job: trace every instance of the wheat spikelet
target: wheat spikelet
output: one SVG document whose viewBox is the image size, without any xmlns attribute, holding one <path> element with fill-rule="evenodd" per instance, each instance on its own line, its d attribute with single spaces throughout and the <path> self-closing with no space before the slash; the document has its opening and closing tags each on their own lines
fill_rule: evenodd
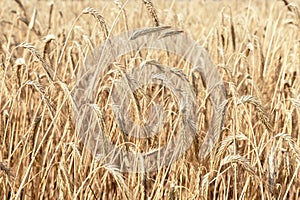
<svg viewBox="0 0 300 200">
<path fill-rule="evenodd" d="M 5 130 L 8 124 L 9 120 L 9 114 L 8 110 L 4 109 L 6 110 L 1 111 L 1 116 L 2 114 L 0 125 L 0 131 L 4 133 L 7 131 Z M 1 137 L 0 137 L 1 140 L 3 138 Z"/>
<path fill-rule="evenodd" d="M 59 173 L 61 174 L 61 178 L 63 183 L 63 187 L 67 187 L 66 188 L 69 194 L 74 194 L 74 185 L 73 181 L 71 181 L 70 177 L 71 177 L 69 173 L 68 172 L 67 168 L 63 162 L 59 162 Z M 64 160 L 68 160 L 65 157 L 65 151 L 63 151 L 62 155 L 62 159 Z"/>
<path fill-rule="evenodd" d="M 287 141 L 294 154 L 294 155 L 299 163 L 300 161 L 300 148 L 293 139 L 291 135 L 284 133 L 280 133 L 274 136 L 274 138 L 275 138 L 279 137 L 285 139 L 283 140 Z"/>
<path fill-rule="evenodd" d="M 15 73 L 17 76 L 17 81 L 19 87 L 21 84 L 21 76 L 20 71 L 22 67 L 22 66 L 26 66 L 26 64 L 24 58 L 17 58 L 14 63 L 14 69 L 16 69 L 16 73 Z"/>
<path fill-rule="evenodd" d="M 160 25 L 156 11 L 154 6 L 152 2 L 150 1 L 152 0 L 143 0 L 144 4 L 146 7 L 153 20 L 155 26 L 159 26 Z"/>
<path fill-rule="evenodd" d="M 50 5 L 49 13 L 48 22 L 48 32 L 51 28 L 51 22 L 53 10 L 54 4 L 54 2 L 51 2 Z"/>
<path fill-rule="evenodd" d="M 220 165 L 221 166 L 231 163 L 238 163 L 242 165 L 246 170 L 250 172 L 250 173 L 255 175 L 256 170 L 250 165 L 250 161 L 244 157 L 240 155 L 236 154 L 238 155 L 229 155 L 225 157 L 221 160 Z"/>
<path fill-rule="evenodd" d="M 241 96 L 237 103 L 237 105 L 245 103 L 248 103 L 254 105 L 258 112 L 258 116 L 259 118 L 265 126 L 269 131 L 272 130 L 272 126 L 271 126 L 269 118 L 266 111 L 261 102 L 261 101 L 254 97 L 249 95 Z"/>
<path fill-rule="evenodd" d="M 43 86 L 39 83 L 35 81 L 28 81 L 26 82 L 25 82 L 24 86 L 26 85 L 30 85 L 32 86 L 41 94 L 42 98 L 45 102 L 48 107 L 49 110 L 53 118 L 54 115 L 55 117 L 55 111 L 51 101 L 49 95 L 47 95 L 45 91 L 44 86 Z"/>
<path fill-rule="evenodd" d="M 100 108 L 97 104 L 93 104 L 91 105 L 93 109 L 96 113 L 97 114 L 97 118 L 99 122 L 101 128 L 105 135 L 107 130 L 104 117 L 103 113 Z"/>
<path fill-rule="evenodd" d="M 168 37 L 179 34 L 184 33 L 184 31 L 178 30 L 170 30 L 172 31 L 164 32 L 161 36 L 160 34 L 159 39 L 166 37 Z"/>
<path fill-rule="evenodd" d="M 208 196 L 208 192 L 209 184 L 211 178 L 215 172 L 213 171 L 209 171 L 211 172 L 206 173 L 203 177 L 201 184 L 201 193 L 200 191 L 201 198 L 206 200 Z"/>
<path fill-rule="evenodd" d="M 256 180 L 256 181 L 261 182 L 265 184 L 267 189 L 272 193 L 274 190 L 273 185 L 270 185 L 265 173 L 266 172 L 262 172 L 262 175 L 264 176 L 259 175 L 256 168 L 251 166 L 250 164 L 250 160 L 246 158 L 243 156 L 237 154 L 235 155 L 230 155 L 223 158 L 220 164 L 220 167 L 226 164 L 233 163 L 238 163 L 252 175 Z"/>
<path fill-rule="evenodd" d="M 153 33 L 162 31 L 170 28 L 170 26 L 158 26 L 160 27 L 155 27 L 145 28 L 141 30 L 138 30 L 133 33 L 129 39 L 132 40 L 134 40 L 142 36 Z"/>
<path fill-rule="evenodd" d="M 40 54 L 35 48 L 34 46 L 28 43 L 21 43 L 19 46 L 29 50 L 32 54 L 36 56 L 42 64 L 43 68 L 45 71 L 48 77 L 53 83 L 54 79 L 55 74 L 57 78 L 59 80 L 61 80 L 59 76 L 57 75 L 56 75 L 54 70 L 53 69 L 50 64 L 47 63 L 47 62 Z"/>
<path fill-rule="evenodd" d="M 296 108 L 300 111 L 300 101 L 298 99 L 294 98 L 288 98 L 287 100 L 291 101 L 293 106 Z"/>
<path fill-rule="evenodd" d="M 234 141 L 235 140 L 237 141 L 246 140 L 248 139 L 247 136 L 240 132 L 239 134 L 234 135 L 230 135 L 227 137 L 223 139 L 222 140 L 220 143 L 217 153 L 217 158 L 221 158 L 224 154 L 227 149 Z"/>
<path fill-rule="evenodd" d="M 50 56 L 49 58 L 50 50 L 50 42 L 53 40 L 55 40 L 55 35 L 51 34 L 48 34 L 48 35 L 44 37 L 44 41 L 45 43 L 43 53 L 43 58 L 46 59 L 46 54 L 48 57 L 48 61 L 50 61 Z"/>
<path fill-rule="evenodd" d="M 122 192 L 122 195 L 124 195 L 123 199 L 134 199 L 132 194 L 127 184 L 126 183 L 124 178 L 122 174 L 118 169 L 114 168 L 114 166 L 105 165 L 104 167 L 108 173 L 110 173 L 113 177 L 115 181 L 116 181 L 119 188 Z"/>
<path fill-rule="evenodd" d="M 28 25 L 28 29 L 31 30 L 34 28 L 35 23 L 36 19 L 37 11 L 38 10 L 34 9 L 31 19 Z"/>
<path fill-rule="evenodd" d="M 115 0 L 114 2 L 118 7 L 121 11 L 123 15 L 125 26 L 126 31 L 128 31 L 128 26 L 129 28 L 128 23 L 128 19 L 126 11 L 124 8 L 124 7 L 123 3 L 119 0 Z"/>
<path fill-rule="evenodd" d="M 135 111 L 135 116 L 137 119 L 138 123 L 142 121 L 142 114 L 141 107 L 136 94 L 133 88 L 137 88 L 138 84 L 134 78 L 129 74 L 125 73 L 125 68 L 119 63 L 115 62 L 114 65 L 117 69 L 118 71 L 124 79 L 126 84 L 126 87 L 129 89 L 131 98 L 133 99 Z"/>
<path fill-rule="evenodd" d="M 36 116 L 33 123 L 33 129 L 32 127 L 33 132 L 33 135 L 36 135 L 38 127 L 41 121 L 42 117 L 43 116 Z"/>
<path fill-rule="evenodd" d="M 86 8 L 81 12 L 84 14 L 90 14 L 94 17 L 99 21 L 103 32 L 104 32 L 105 38 L 105 39 L 108 38 L 109 33 L 107 25 L 104 18 L 102 14 L 95 9 L 90 7 Z"/>
</svg>

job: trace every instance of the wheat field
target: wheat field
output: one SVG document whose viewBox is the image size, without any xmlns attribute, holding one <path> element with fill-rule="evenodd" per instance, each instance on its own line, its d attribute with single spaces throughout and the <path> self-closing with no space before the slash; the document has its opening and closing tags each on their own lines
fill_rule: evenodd
<svg viewBox="0 0 300 200">
<path fill-rule="evenodd" d="M 16 0 L 0 2 L 0 109 L 1 116 L 0 131 L 0 198 L 7 199 L 214 199 L 300 199 L 300 54 L 300 1 L 281 0 L 226 0 L 216 1 L 210 0 L 196 1 L 172 0 L 160 1 L 156 0 L 80 1 L 41 1 Z M 113 113 L 110 92 L 114 82 L 120 79 L 126 70 L 153 58 L 164 65 L 179 68 L 196 91 L 199 110 L 197 133 L 190 148 L 178 159 L 169 165 L 154 171 L 142 173 L 126 173 L 118 170 L 92 155 L 80 138 L 73 113 L 72 96 L 80 70 L 89 54 L 108 38 L 126 31 L 157 26 L 169 26 L 188 35 L 204 47 L 217 68 L 226 88 L 227 106 L 221 135 L 209 155 L 201 160 L 198 155 L 205 136 L 209 129 L 209 123 L 213 106 L 208 97 L 210 93 L 199 80 L 195 83 L 190 76 L 190 65 L 177 56 L 169 53 L 147 50 L 123 56 L 119 62 L 114 62 L 103 79 L 98 80 L 98 96 L 94 108 L 109 139 L 121 146 L 128 143 L 140 151 L 150 151 L 166 144 L 170 137 L 178 131 L 177 122 L 180 117 L 180 109 L 172 92 L 166 88 L 145 86 L 142 92 L 137 91 L 133 96 L 141 107 L 139 111 L 143 114 L 151 102 L 161 103 L 166 111 L 166 122 L 160 135 L 145 140 L 126 137 L 119 128 Z M 133 118 L 138 118 L 133 103 L 131 107 Z"/>
</svg>

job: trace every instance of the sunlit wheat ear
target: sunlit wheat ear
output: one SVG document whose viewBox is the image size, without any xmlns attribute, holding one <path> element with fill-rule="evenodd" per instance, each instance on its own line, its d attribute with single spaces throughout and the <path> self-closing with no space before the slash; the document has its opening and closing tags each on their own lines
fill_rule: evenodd
<svg viewBox="0 0 300 200">
<path fill-rule="evenodd" d="M 115 182 L 116 181 L 119 188 L 122 192 L 123 197 L 120 199 L 134 199 L 131 191 L 127 185 L 124 178 L 123 174 L 117 169 L 113 166 L 105 165 L 104 168 L 106 169 L 107 173 L 111 174 L 114 178 Z"/>
<path fill-rule="evenodd" d="M 153 33 L 162 31 L 170 28 L 170 26 L 161 26 L 157 27 L 153 27 L 147 28 L 140 30 L 135 31 L 130 37 L 129 39 L 132 40 L 134 40 L 138 38 L 139 37 L 144 36 L 148 34 L 152 34 Z"/>
<path fill-rule="evenodd" d="M 49 96 L 45 91 L 44 87 L 39 83 L 35 81 L 27 81 L 24 85 L 24 86 L 26 85 L 30 85 L 34 87 L 41 95 L 42 98 L 45 102 L 48 107 L 49 110 L 52 116 L 52 117 L 56 115 L 55 114 L 54 106 L 53 106 Z"/>
<path fill-rule="evenodd" d="M 241 165 L 247 172 L 252 175 L 254 179 L 259 182 L 263 182 L 267 187 L 268 189 L 271 188 L 267 179 L 263 177 L 259 176 L 256 168 L 251 166 L 250 164 L 250 160 L 246 158 L 243 156 L 236 154 L 238 155 L 229 155 L 225 157 L 221 160 L 219 168 L 221 169 L 222 166 L 228 164 L 233 163 L 237 163 Z"/>
<path fill-rule="evenodd" d="M 201 192 L 200 190 L 201 199 L 205 199 L 206 200 L 208 196 L 209 182 L 210 184 L 211 178 L 215 173 L 215 171 L 210 171 L 204 175 L 201 183 Z"/>
<path fill-rule="evenodd" d="M 131 98 L 133 99 L 133 103 L 135 111 L 134 110 L 135 116 L 138 120 L 139 121 L 141 121 L 142 118 L 141 113 L 142 113 L 140 104 L 137 97 L 135 92 L 133 88 L 137 88 L 138 83 L 136 81 L 131 75 L 127 74 L 126 74 L 124 66 L 123 67 L 120 63 L 114 62 L 114 65 L 118 71 L 124 79 L 126 84 L 126 87 L 129 89 Z"/>
<path fill-rule="evenodd" d="M 43 58 L 46 59 L 46 54 L 48 57 L 48 62 L 50 59 L 49 55 L 50 53 L 50 42 L 53 40 L 55 40 L 55 35 L 51 34 L 47 35 L 44 39 L 45 44 L 43 52 Z"/>
<path fill-rule="evenodd" d="M 155 26 L 159 26 L 160 25 L 156 11 L 154 6 L 152 2 L 150 1 L 152 0 L 143 0 L 143 2 L 151 16 Z"/>
<path fill-rule="evenodd" d="M 20 88 L 21 82 L 21 72 L 22 66 L 26 66 L 26 63 L 24 59 L 22 58 L 17 58 L 14 63 L 13 70 L 14 68 L 17 80 L 17 84 Z"/>
<path fill-rule="evenodd" d="M 128 30 L 128 26 L 129 28 L 128 23 L 128 19 L 126 11 L 124 8 L 124 4 L 119 0 L 115 0 L 114 2 L 118 7 L 121 11 L 123 15 L 125 27 L 126 29 L 127 32 Z"/>
<path fill-rule="evenodd" d="M 33 55 L 35 55 L 42 64 L 43 68 L 45 71 L 48 77 L 53 83 L 54 79 L 55 72 L 50 64 L 48 63 L 47 62 L 35 48 L 34 46 L 28 43 L 21 43 L 19 46 L 29 50 Z M 58 80 L 61 80 L 58 76 L 57 74 L 56 76 Z"/>
<path fill-rule="evenodd" d="M 99 21 L 103 32 L 104 32 L 105 38 L 106 39 L 108 37 L 109 33 L 107 25 L 103 16 L 100 12 L 93 8 L 89 7 L 87 8 L 86 8 L 81 12 L 84 14 L 90 14 L 94 17 Z"/>
<path fill-rule="evenodd" d="M 43 116 L 36 116 L 33 123 L 32 128 L 32 134 L 35 135 L 36 135 L 37 131 L 41 121 L 42 117 Z"/>
<path fill-rule="evenodd" d="M 285 99 L 291 101 L 293 106 L 298 110 L 300 111 L 300 100 L 299 100 L 295 98 L 287 98 L 289 99 Z"/>
<path fill-rule="evenodd" d="M 242 133 L 241 133 L 234 135 L 230 135 L 222 140 L 220 143 L 217 154 L 216 158 L 221 158 L 225 153 L 225 152 L 228 148 L 234 141 L 234 140 L 239 141 L 246 140 L 248 139 L 247 136 Z"/>
<path fill-rule="evenodd" d="M 269 131 L 272 130 L 272 125 L 270 124 L 270 120 L 265 109 L 262 104 L 261 101 L 254 97 L 249 95 L 245 95 L 240 98 L 237 103 L 239 104 L 248 103 L 252 105 L 254 105 L 258 112 L 258 116 L 261 121 Z"/>
<path fill-rule="evenodd" d="M 300 148 L 293 139 L 291 135 L 284 133 L 280 133 L 276 135 L 275 136 L 276 139 L 278 137 L 284 139 L 289 145 L 292 150 L 294 156 L 300 164 Z"/>
<path fill-rule="evenodd" d="M 256 170 L 250 165 L 250 161 L 244 157 L 240 155 L 230 155 L 225 157 L 221 160 L 220 165 L 221 166 L 231 163 L 238 163 L 242 165 L 247 171 L 254 175 L 256 175 Z"/>
</svg>

